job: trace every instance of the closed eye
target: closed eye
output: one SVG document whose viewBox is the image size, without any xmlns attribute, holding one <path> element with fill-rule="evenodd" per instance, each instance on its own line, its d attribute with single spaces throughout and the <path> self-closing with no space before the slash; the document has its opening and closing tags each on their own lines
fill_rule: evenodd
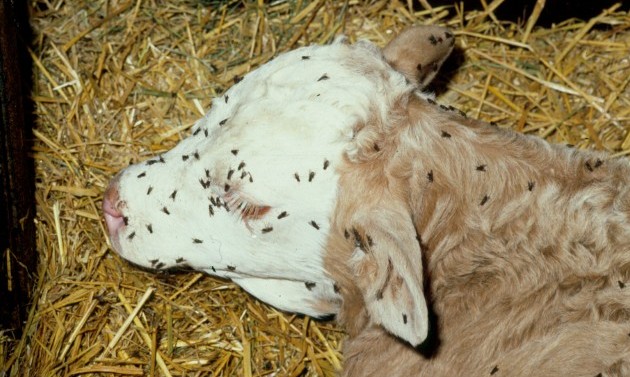
<svg viewBox="0 0 630 377">
<path fill-rule="evenodd" d="M 241 219 L 247 224 L 248 221 L 261 219 L 271 210 L 271 206 L 265 205 L 257 204 L 252 201 L 245 198 L 242 193 L 235 191 L 230 191 L 225 194 L 224 200 L 231 212 L 238 213 Z"/>
<path fill-rule="evenodd" d="M 265 216 L 269 212 L 271 208 L 270 206 L 264 206 L 256 205 L 249 203 L 244 203 L 240 211 L 241 218 L 245 221 L 252 220 L 258 220 Z"/>
</svg>

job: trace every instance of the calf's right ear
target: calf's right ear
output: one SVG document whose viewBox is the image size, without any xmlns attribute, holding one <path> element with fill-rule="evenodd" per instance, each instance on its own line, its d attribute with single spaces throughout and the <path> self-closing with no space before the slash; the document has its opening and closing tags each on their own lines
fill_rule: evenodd
<svg viewBox="0 0 630 377">
<path fill-rule="evenodd" d="M 416 83 L 421 90 L 429 84 L 452 51 L 454 44 L 454 34 L 446 28 L 437 26 L 416 26 L 406 29 L 386 45 L 383 50 L 383 54 L 387 62 L 395 69 L 404 74 L 405 77 L 412 82 Z"/>
<path fill-rule="evenodd" d="M 355 248 L 349 262 L 354 282 L 363 296 L 369 318 L 371 322 L 382 326 L 391 333 L 405 340 L 414 346 L 421 344 L 428 335 L 428 312 L 423 289 L 423 269 L 421 251 L 410 215 L 399 206 L 390 203 L 386 206 L 378 206 L 366 212 L 359 211 L 354 214 L 351 228 L 345 232 L 347 238 L 353 239 Z"/>
</svg>

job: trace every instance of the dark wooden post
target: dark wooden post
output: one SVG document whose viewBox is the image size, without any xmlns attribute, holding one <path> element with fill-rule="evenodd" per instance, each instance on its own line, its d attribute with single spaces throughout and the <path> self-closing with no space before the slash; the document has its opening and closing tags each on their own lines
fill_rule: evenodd
<svg viewBox="0 0 630 377">
<path fill-rule="evenodd" d="M 31 66 L 27 51 L 27 47 L 31 37 L 28 22 L 27 1 L 0 0 L 0 329 L 11 330 L 7 333 L 17 339 L 21 334 L 35 280 L 37 261 L 34 233 L 35 198 L 34 193 L 33 164 L 29 154 L 31 145 L 32 107 L 30 99 Z"/>
</svg>

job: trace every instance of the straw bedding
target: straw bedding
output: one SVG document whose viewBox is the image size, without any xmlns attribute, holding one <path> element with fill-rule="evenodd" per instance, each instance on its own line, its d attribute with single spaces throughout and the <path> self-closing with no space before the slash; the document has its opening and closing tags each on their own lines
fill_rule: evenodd
<svg viewBox="0 0 630 377">
<path fill-rule="evenodd" d="M 493 11 L 504 0 L 494 0 L 480 12 L 450 7 L 410 7 L 411 1 L 227 1 L 187 0 L 163 2 L 154 0 L 33 0 L 32 5 L 34 87 L 33 91 L 37 120 L 33 153 L 37 171 L 37 242 L 41 263 L 34 305 L 22 339 L 14 341 L 0 334 L 0 364 L 8 376 L 128 376 L 332 376 L 340 366 L 343 332 L 332 323 L 281 313 L 255 300 L 230 283 L 192 272 L 156 274 L 129 266 L 109 249 L 99 211 L 102 193 L 110 177 L 121 168 L 171 148 L 188 134 L 191 124 L 208 110 L 211 98 L 220 94 L 238 77 L 285 50 L 311 43 L 326 43 L 338 33 L 346 33 L 352 40 L 367 38 L 382 46 L 395 32 L 413 23 L 437 23 L 454 28 L 458 47 L 435 88 L 441 103 L 456 105 L 472 116 L 579 148 L 605 149 L 621 157 L 630 153 L 630 15 L 614 7 L 588 21 L 570 20 L 546 29 L 534 27 L 540 8 L 520 24 L 497 21 Z"/>
</svg>

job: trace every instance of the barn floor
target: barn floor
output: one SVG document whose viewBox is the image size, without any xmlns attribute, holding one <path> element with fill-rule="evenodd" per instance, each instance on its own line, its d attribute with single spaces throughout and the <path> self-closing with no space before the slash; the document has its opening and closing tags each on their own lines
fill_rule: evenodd
<svg viewBox="0 0 630 377">
<path fill-rule="evenodd" d="M 630 151 L 630 15 L 613 7 L 587 21 L 570 20 L 547 28 L 533 27 L 537 12 L 521 24 L 498 21 L 492 11 L 502 0 L 493 1 L 483 12 L 450 7 L 410 8 L 411 1 L 231 1 L 185 0 L 162 2 L 152 0 L 32 0 L 34 82 L 33 95 L 36 110 L 35 143 L 32 153 L 37 168 L 37 243 L 41 261 L 35 301 L 23 338 L 16 342 L 0 334 L 0 376 L 333 376 L 340 366 L 343 332 L 333 324 L 279 312 L 253 299 L 231 283 L 193 272 L 158 274 L 140 270 L 126 263 L 108 247 L 100 211 L 101 196 L 110 178 L 121 168 L 167 150 L 189 134 L 190 126 L 209 109 L 210 99 L 226 90 L 237 78 L 283 51 L 306 44 L 328 42 L 338 33 L 346 33 L 353 41 L 363 37 L 383 46 L 394 33 L 413 23 L 449 25 L 455 32 L 458 46 L 434 88 L 442 103 L 460 108 L 470 116 L 578 148 L 607 150 L 623 159 Z"/>
</svg>

